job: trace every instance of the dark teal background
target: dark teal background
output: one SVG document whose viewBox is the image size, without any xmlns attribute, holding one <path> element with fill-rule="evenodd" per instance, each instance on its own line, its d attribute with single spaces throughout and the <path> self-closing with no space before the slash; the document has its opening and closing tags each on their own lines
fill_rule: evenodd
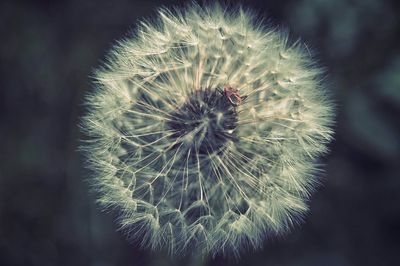
<svg viewBox="0 0 400 266">
<path fill-rule="evenodd" d="M 77 125 L 83 112 L 83 96 L 92 90 L 89 76 L 115 41 L 134 28 L 139 18 L 155 16 L 155 9 L 161 5 L 169 6 L 183 3 L 179 1 L 85 1 L 63 1 L 0 1 L 0 265 L 39 265 L 97 265 L 202 265 L 199 261 L 191 261 L 187 258 L 177 261 L 170 261 L 165 253 L 152 253 L 140 250 L 134 245 L 130 245 L 116 229 L 113 214 L 101 213 L 94 204 L 94 197 L 88 193 L 87 174 L 83 167 L 83 159 L 77 150 L 81 136 Z M 236 265 L 291 265 L 295 266 L 356 265 L 400 265 L 400 22 L 399 1 L 359 0 L 242 1 L 241 2 L 268 18 L 267 22 L 288 27 L 293 40 L 301 37 L 315 54 L 319 64 L 326 67 L 326 82 L 338 106 L 335 139 L 330 145 L 331 152 L 320 161 L 326 164 L 322 185 L 311 198 L 311 210 L 302 226 L 298 226 L 287 236 L 267 241 L 263 250 L 243 255 Z M 203 261 L 204 265 L 228 265 L 236 262 L 218 257 L 214 260 Z"/>
</svg>

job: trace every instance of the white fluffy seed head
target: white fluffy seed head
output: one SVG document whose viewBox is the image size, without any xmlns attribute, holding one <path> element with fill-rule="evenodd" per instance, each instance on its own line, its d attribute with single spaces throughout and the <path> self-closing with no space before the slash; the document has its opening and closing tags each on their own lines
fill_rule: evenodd
<svg viewBox="0 0 400 266">
<path fill-rule="evenodd" d="M 96 72 L 96 90 L 87 98 L 88 114 L 83 118 L 82 128 L 89 137 L 83 146 L 94 174 L 91 179 L 101 206 L 117 210 L 119 225 L 130 238 L 151 249 L 167 248 L 171 254 L 185 254 L 188 250 L 205 254 L 229 253 L 238 254 L 243 247 L 258 248 L 266 236 L 283 232 L 299 221 L 307 208 L 306 202 L 315 184 L 316 158 L 326 151 L 326 144 L 331 138 L 332 106 L 320 82 L 320 70 L 315 66 L 301 43 L 288 44 L 287 34 L 255 25 L 253 15 L 241 8 L 231 12 L 218 5 L 204 8 L 194 5 L 182 11 L 159 10 L 159 21 L 140 24 L 136 34 L 121 41 L 113 49 L 105 66 Z"/>
</svg>

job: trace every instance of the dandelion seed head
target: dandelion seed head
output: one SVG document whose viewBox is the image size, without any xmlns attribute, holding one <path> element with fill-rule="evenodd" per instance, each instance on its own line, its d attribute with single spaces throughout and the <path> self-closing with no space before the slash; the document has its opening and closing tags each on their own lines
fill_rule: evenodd
<svg viewBox="0 0 400 266">
<path fill-rule="evenodd" d="M 218 5 L 203 7 L 194 5 L 184 10 L 160 9 L 157 22 L 141 22 L 135 35 L 120 41 L 112 50 L 107 61 L 95 74 L 96 89 L 87 99 L 88 113 L 83 119 L 82 129 L 89 138 L 83 145 L 90 167 L 94 172 L 91 180 L 102 208 L 116 210 L 120 227 L 129 237 L 143 246 L 154 250 L 165 248 L 172 254 L 184 254 L 188 252 L 199 252 L 203 254 L 231 253 L 238 255 L 242 248 L 259 248 L 265 237 L 285 232 L 298 222 L 307 210 L 307 201 L 317 181 L 314 174 L 317 169 L 316 159 L 325 152 L 332 135 L 332 106 L 321 83 L 321 71 L 316 67 L 304 46 L 299 42 L 289 44 L 286 33 L 259 26 L 251 13 L 240 8 L 230 11 Z"/>
</svg>

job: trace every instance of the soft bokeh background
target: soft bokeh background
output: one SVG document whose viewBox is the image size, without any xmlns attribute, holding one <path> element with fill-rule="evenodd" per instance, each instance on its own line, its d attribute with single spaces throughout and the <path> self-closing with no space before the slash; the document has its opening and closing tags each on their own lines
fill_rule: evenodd
<svg viewBox="0 0 400 266">
<path fill-rule="evenodd" d="M 84 94 L 91 90 L 89 75 L 115 41 L 132 29 L 139 18 L 155 15 L 155 9 L 161 5 L 183 4 L 177 1 L 86 1 L 78 0 L 61 2 L 48 0 L 27 2 L 13 1 L 0 1 L 0 265 L 40 265 L 97 265 L 202 265 L 199 261 L 191 261 L 187 258 L 179 261 L 170 261 L 165 253 L 149 253 L 127 243 L 114 224 L 112 214 L 102 213 L 95 207 L 93 196 L 89 194 L 81 155 L 77 151 L 80 135 L 77 125 L 80 117 L 84 112 L 82 105 Z M 244 255 L 235 265 L 400 265 L 400 9 L 397 1 L 361 0 L 341 0 L 331 1 L 317 0 L 281 1 L 249 0 L 242 3 L 268 17 L 270 22 L 290 28 L 293 39 L 301 37 L 316 54 L 320 64 L 326 66 L 327 82 L 337 103 L 338 114 L 335 139 L 330 145 L 331 153 L 321 160 L 326 164 L 324 184 L 312 197 L 311 210 L 304 224 L 285 237 L 268 242 L 263 250 Z M 214 260 L 203 261 L 204 265 L 227 265 L 236 263 L 219 257 Z"/>
</svg>

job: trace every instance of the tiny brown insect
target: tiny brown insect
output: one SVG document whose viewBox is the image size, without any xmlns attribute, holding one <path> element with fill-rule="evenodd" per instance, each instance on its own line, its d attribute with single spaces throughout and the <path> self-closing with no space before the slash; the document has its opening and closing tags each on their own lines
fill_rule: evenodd
<svg viewBox="0 0 400 266">
<path fill-rule="evenodd" d="M 224 89 L 223 93 L 232 105 L 232 106 L 236 107 L 240 105 L 241 104 L 243 100 L 247 98 L 247 96 L 240 96 L 239 91 L 233 87 L 228 85 L 226 85 Z"/>
</svg>

